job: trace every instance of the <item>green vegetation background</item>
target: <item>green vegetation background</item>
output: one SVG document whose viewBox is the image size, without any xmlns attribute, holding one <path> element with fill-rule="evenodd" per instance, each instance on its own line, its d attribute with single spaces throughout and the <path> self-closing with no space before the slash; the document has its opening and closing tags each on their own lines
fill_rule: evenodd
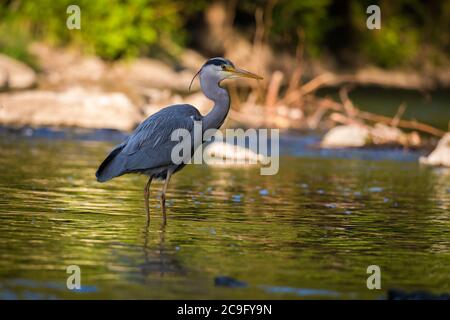
<svg viewBox="0 0 450 320">
<path fill-rule="evenodd" d="M 306 54 L 313 58 L 319 58 L 325 54 L 333 56 L 342 63 L 373 63 L 382 67 L 421 66 L 424 60 L 436 66 L 447 62 L 449 43 L 450 1 L 427 1 L 411 0 L 381 1 L 351 0 L 347 1 L 331 0 L 297 0 L 261 1 L 240 0 L 235 2 L 236 9 L 234 23 L 237 29 L 251 38 L 255 28 L 254 12 L 259 7 L 270 14 L 271 25 L 268 34 L 268 43 L 278 48 L 295 49 L 299 40 L 299 32 L 304 35 Z M 203 0 L 180 1 L 146 0 L 20 0 L 5 0 L 0 6 L 0 51 L 31 64 L 34 62 L 25 49 L 30 40 L 43 40 L 56 45 L 74 45 L 108 60 L 147 55 L 164 55 L 175 57 L 183 48 L 201 40 L 195 31 L 202 22 L 203 12 L 211 2 Z M 366 7 L 376 3 L 381 7 L 382 27 L 380 31 L 366 32 Z M 82 29 L 68 32 L 66 27 L 67 7 L 76 3 L 81 9 Z"/>
</svg>

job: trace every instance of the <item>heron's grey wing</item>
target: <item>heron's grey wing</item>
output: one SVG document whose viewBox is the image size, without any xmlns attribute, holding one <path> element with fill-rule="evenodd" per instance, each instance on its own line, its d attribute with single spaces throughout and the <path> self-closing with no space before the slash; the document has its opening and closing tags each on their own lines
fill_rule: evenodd
<svg viewBox="0 0 450 320">
<path fill-rule="evenodd" d="M 172 132 L 178 129 L 185 129 L 192 133 L 194 125 L 194 120 L 201 120 L 201 116 L 197 109 L 190 105 L 174 105 L 161 110 L 144 121 L 129 138 L 125 146 L 121 152 L 122 159 L 125 160 L 124 169 L 128 172 L 147 170 L 152 168 L 156 168 L 173 164 L 171 157 L 172 150 L 179 141 L 171 141 Z"/>
</svg>

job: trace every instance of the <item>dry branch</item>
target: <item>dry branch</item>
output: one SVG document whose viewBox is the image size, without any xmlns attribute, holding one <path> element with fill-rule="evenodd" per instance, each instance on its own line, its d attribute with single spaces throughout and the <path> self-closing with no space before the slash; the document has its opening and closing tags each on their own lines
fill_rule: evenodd
<svg viewBox="0 0 450 320">
<path fill-rule="evenodd" d="M 391 124 L 393 127 L 397 127 L 400 120 L 404 113 L 406 109 L 406 104 L 402 103 L 399 107 L 396 114 L 392 120 Z"/>
<path fill-rule="evenodd" d="M 435 136 L 440 137 L 444 136 L 445 132 L 439 129 L 433 127 L 429 125 L 418 122 L 414 120 L 399 120 L 397 126 L 401 128 L 408 129 L 412 129 L 427 133 Z M 392 118 L 363 111 L 359 111 L 357 114 L 357 117 L 366 120 L 374 122 L 379 122 L 384 124 L 391 125 L 392 121 Z"/>
<path fill-rule="evenodd" d="M 267 91 L 265 102 L 266 106 L 268 110 L 272 109 L 276 104 L 278 99 L 279 90 L 284 76 L 282 72 L 278 71 L 275 71 L 272 75 Z"/>
</svg>

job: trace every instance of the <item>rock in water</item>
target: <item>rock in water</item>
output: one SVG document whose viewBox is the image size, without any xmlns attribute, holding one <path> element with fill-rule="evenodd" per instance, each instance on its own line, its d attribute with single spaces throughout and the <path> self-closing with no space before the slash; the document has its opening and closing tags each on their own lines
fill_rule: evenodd
<svg viewBox="0 0 450 320">
<path fill-rule="evenodd" d="M 247 283 L 233 278 L 228 276 L 217 276 L 216 278 L 215 276 L 214 282 L 215 286 L 225 287 L 240 288 L 247 287 Z"/>
<path fill-rule="evenodd" d="M 0 124 L 6 125 L 43 127 L 41 126 L 64 127 L 95 128 L 104 128 L 122 130 L 131 130 L 142 119 L 138 110 L 124 94 L 116 92 L 106 92 L 86 90 L 80 87 L 75 87 L 68 90 L 60 92 L 45 91 L 39 90 L 0 94 Z"/>
<path fill-rule="evenodd" d="M 233 145 L 223 142 L 214 142 L 207 145 L 204 150 L 204 156 L 208 157 L 207 162 L 210 165 L 236 165 L 250 164 L 265 163 L 266 159 L 262 154 L 258 154 L 251 150 L 237 145 Z"/>
<path fill-rule="evenodd" d="M 370 136 L 369 129 L 366 127 L 354 125 L 342 125 L 340 126 L 336 126 L 326 133 L 321 142 L 321 147 L 326 148 L 334 148 L 357 147 L 362 147 L 366 145 L 370 140 Z"/>
<path fill-rule="evenodd" d="M 13 89 L 24 89 L 32 87 L 36 84 L 36 76 L 35 72 L 31 68 L 24 64 L 5 55 L 0 54 L 0 88 Z"/>
<path fill-rule="evenodd" d="M 434 151 L 426 157 L 422 157 L 419 159 L 420 163 L 437 166 L 443 166 L 450 167 L 450 131 L 442 137 Z"/>
</svg>

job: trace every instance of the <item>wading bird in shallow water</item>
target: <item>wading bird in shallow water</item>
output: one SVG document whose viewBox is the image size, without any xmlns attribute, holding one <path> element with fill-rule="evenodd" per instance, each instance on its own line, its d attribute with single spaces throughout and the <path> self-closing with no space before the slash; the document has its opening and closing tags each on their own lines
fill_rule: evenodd
<svg viewBox="0 0 450 320">
<path fill-rule="evenodd" d="M 115 147 L 101 164 L 96 173 L 98 182 L 104 182 L 127 173 L 142 173 L 150 177 L 143 192 L 148 220 L 150 218 L 149 201 L 150 185 L 153 179 L 165 179 L 161 197 L 161 205 L 164 222 L 166 221 L 166 211 L 165 207 L 166 191 L 171 175 L 184 167 L 184 163 L 178 164 L 173 163 L 171 155 L 172 149 L 180 142 L 171 140 L 172 132 L 178 129 L 185 129 L 193 135 L 194 121 L 201 121 L 203 132 L 209 129 L 219 129 L 227 116 L 230 106 L 230 98 L 227 90 L 219 85 L 222 80 L 241 77 L 263 79 L 259 76 L 235 67 L 231 61 L 223 58 L 212 58 L 205 63 L 194 77 L 199 76 L 201 88 L 206 97 L 215 102 L 212 110 L 203 117 L 194 106 L 187 104 L 179 104 L 169 106 L 152 115 L 142 122 L 126 140 Z M 191 157 L 195 150 L 192 148 Z"/>
</svg>

